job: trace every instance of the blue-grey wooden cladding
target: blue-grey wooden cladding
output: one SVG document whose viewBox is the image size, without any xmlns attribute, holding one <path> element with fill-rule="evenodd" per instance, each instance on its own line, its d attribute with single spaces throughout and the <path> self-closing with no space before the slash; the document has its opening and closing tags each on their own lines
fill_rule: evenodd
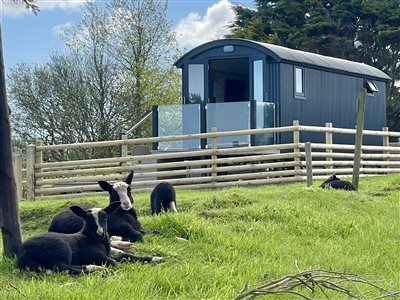
<svg viewBox="0 0 400 300">
<path fill-rule="evenodd" d="M 301 124 L 306 125 L 323 126 L 328 122 L 333 123 L 334 127 L 355 128 L 357 107 L 357 101 L 359 89 L 364 86 L 364 79 L 359 77 L 318 70 L 310 68 L 305 68 L 305 99 L 299 99 L 294 96 L 293 70 L 294 66 L 287 64 L 280 64 L 280 95 L 279 99 L 280 107 L 280 126 L 284 126 L 291 125 L 293 120 L 299 120 Z M 375 80 L 374 81 L 380 91 L 372 95 L 367 95 L 366 103 L 365 120 L 364 129 L 373 130 L 380 130 L 386 126 L 386 100 L 385 83 Z M 317 134 L 309 133 L 303 135 L 301 140 L 306 141 L 311 140 L 315 142 L 320 142 L 324 141 L 325 137 Z M 354 137 L 347 135 L 335 135 L 334 143 L 354 143 Z M 365 144 L 381 144 L 383 139 L 379 138 L 369 137 L 364 140 Z M 292 137 L 282 133 L 281 138 L 283 143 L 291 141 Z"/>
<path fill-rule="evenodd" d="M 249 100 L 253 100 L 253 61 L 258 60 L 263 60 L 263 86 L 264 102 L 275 102 L 275 127 L 291 125 L 294 120 L 299 120 L 300 124 L 307 125 L 325 126 L 327 122 L 333 123 L 333 127 L 354 128 L 356 122 L 357 98 L 360 88 L 364 87 L 366 80 L 373 81 L 380 91 L 371 96 L 367 96 L 364 129 L 379 130 L 386 126 L 386 83 L 391 79 L 380 70 L 364 64 L 354 62 L 286 48 L 279 46 L 240 39 L 224 39 L 206 43 L 195 48 L 188 52 L 176 62 L 176 66 L 182 69 L 182 82 L 183 104 L 188 94 L 188 64 L 204 64 L 204 103 L 209 103 L 210 80 L 211 76 L 208 71 L 210 65 L 210 61 L 218 59 L 228 59 L 248 58 L 249 64 Z M 302 67 L 304 79 L 304 97 L 295 97 L 295 67 Z M 319 134 L 310 133 L 301 137 L 302 141 L 322 142 L 326 137 Z M 351 137 L 344 135 L 335 136 L 334 143 L 352 143 Z M 285 143 L 292 141 L 292 136 L 288 134 L 277 135 L 277 142 Z M 371 137 L 364 140 L 365 144 L 381 144 L 382 140 Z M 233 46 L 234 52 L 227 52 L 223 50 L 224 46 Z"/>
</svg>

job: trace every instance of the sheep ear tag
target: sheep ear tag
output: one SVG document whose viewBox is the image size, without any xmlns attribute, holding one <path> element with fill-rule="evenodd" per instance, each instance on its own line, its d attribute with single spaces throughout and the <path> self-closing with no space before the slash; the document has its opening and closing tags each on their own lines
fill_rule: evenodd
<svg viewBox="0 0 400 300">
<path fill-rule="evenodd" d="M 103 209 L 103 211 L 107 213 L 107 215 L 109 215 L 115 213 L 116 211 L 120 206 L 120 202 L 112 202 L 110 205 Z"/>
</svg>

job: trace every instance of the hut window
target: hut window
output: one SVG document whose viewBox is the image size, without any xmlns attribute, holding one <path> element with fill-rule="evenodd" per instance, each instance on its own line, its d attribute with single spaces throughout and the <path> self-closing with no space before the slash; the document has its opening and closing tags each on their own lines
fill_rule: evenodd
<svg viewBox="0 0 400 300">
<path fill-rule="evenodd" d="M 295 81 L 294 79 L 295 89 L 295 98 L 305 98 L 305 92 L 304 73 L 304 68 L 300 67 L 295 67 L 294 75 Z"/>
<path fill-rule="evenodd" d="M 189 64 L 188 67 L 188 94 L 187 103 L 199 103 L 203 101 L 204 99 L 204 65 L 202 64 Z"/>
<path fill-rule="evenodd" d="M 262 60 L 258 60 L 253 62 L 253 90 L 254 100 L 256 100 L 262 102 L 263 100 L 263 64 Z"/>
<path fill-rule="evenodd" d="M 379 92 L 379 90 L 374 82 L 375 81 L 370 80 L 366 80 L 365 83 L 365 87 L 368 95 L 374 95 L 375 92 Z"/>
</svg>

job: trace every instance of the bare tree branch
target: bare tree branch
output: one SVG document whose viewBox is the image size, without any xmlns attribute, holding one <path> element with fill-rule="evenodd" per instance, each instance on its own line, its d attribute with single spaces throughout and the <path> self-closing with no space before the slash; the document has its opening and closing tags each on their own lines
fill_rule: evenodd
<svg viewBox="0 0 400 300">
<path fill-rule="evenodd" d="M 11 0 L 16 3 L 21 2 L 25 4 L 26 8 L 26 9 L 30 10 L 36 15 L 40 10 L 38 5 L 36 5 L 37 0 Z"/>
<path fill-rule="evenodd" d="M 299 272 L 297 274 L 289 275 L 262 285 L 252 290 L 248 290 L 248 284 L 243 288 L 235 299 L 251 299 L 260 295 L 285 294 L 294 294 L 305 299 L 312 299 L 301 290 L 299 291 L 294 290 L 299 287 L 304 287 L 312 293 L 320 290 L 328 300 L 329 297 L 325 290 L 332 290 L 336 292 L 348 295 L 352 299 L 368 299 L 373 300 L 400 296 L 400 291 L 391 291 L 384 288 L 371 281 L 363 278 L 358 275 L 344 272 L 332 271 L 319 269 L 315 269 L 301 272 L 298 268 Z M 366 297 L 367 292 L 376 295 L 371 298 Z"/>
</svg>

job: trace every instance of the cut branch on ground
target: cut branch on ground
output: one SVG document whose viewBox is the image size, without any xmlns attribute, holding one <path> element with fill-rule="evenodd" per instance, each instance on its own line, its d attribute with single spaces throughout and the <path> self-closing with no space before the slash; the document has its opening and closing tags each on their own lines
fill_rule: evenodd
<svg viewBox="0 0 400 300">
<path fill-rule="evenodd" d="M 392 291 L 380 286 L 374 282 L 355 274 L 344 272 L 334 271 L 319 269 L 311 269 L 313 270 L 301 271 L 295 274 L 291 274 L 264 284 L 256 288 L 249 290 L 247 283 L 235 299 L 251 299 L 258 296 L 265 295 L 276 295 L 293 294 L 305 299 L 313 299 L 312 294 L 320 291 L 329 300 L 328 290 L 347 295 L 351 299 L 365 299 L 374 300 L 392 297 L 397 299 L 400 295 L 400 291 Z"/>
</svg>

